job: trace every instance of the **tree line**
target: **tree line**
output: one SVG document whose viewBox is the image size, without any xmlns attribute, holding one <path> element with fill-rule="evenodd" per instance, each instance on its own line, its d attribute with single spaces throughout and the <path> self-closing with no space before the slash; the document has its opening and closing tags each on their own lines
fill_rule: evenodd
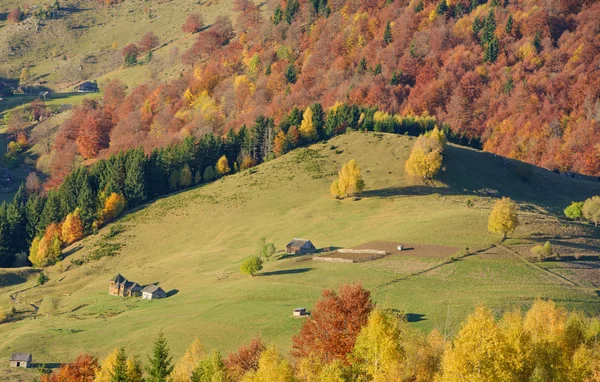
<svg viewBox="0 0 600 382">
<path fill-rule="evenodd" d="M 293 339 L 290 356 L 257 338 L 226 356 L 215 350 L 207 351 L 197 338 L 177 362 L 173 361 L 164 335 L 160 333 L 146 364 L 137 356 L 128 356 L 124 348 L 117 348 L 101 362 L 91 355 L 83 354 L 54 372 L 42 376 L 42 382 L 236 382 L 282 382 L 409 381 L 422 382 L 495 381 L 502 382 L 555 381 L 588 382 L 597 381 L 600 375 L 600 322 L 598 318 L 591 318 L 578 311 L 569 312 L 552 301 L 537 300 L 527 309 L 516 308 L 497 315 L 484 306 L 479 306 L 463 321 L 455 335 L 434 330 L 427 334 L 410 327 L 402 314 L 374 303 L 368 290 L 356 284 L 341 286 L 339 291 L 325 290 Z"/>
<path fill-rule="evenodd" d="M 431 130 L 440 133 L 436 126 L 437 120 L 432 117 L 423 117 L 388 115 L 371 108 L 347 104 L 337 104 L 326 112 L 319 103 L 309 106 L 304 112 L 294 107 L 276 127 L 272 118 L 261 116 L 256 118 L 254 125 L 230 131 L 222 137 L 209 133 L 199 138 L 189 137 L 177 143 L 146 153 L 141 147 L 120 152 L 98 161 L 91 166 L 79 166 L 65 176 L 60 185 L 50 189 L 47 193 L 30 192 L 22 185 L 11 202 L 0 205 L 0 267 L 32 265 L 41 267 L 50 265 L 60 259 L 62 248 L 94 232 L 103 225 L 118 217 L 123 211 L 137 207 L 150 200 L 195 185 L 212 181 L 228 173 L 241 171 L 284 154 L 297 147 L 353 130 L 387 132 L 401 134 L 418 135 Z M 464 143 L 465 137 L 452 134 L 445 125 L 451 141 Z"/>
</svg>

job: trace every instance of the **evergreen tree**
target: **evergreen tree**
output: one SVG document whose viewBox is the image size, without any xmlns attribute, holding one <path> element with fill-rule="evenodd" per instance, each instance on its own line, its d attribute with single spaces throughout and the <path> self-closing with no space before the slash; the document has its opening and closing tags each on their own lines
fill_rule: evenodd
<svg viewBox="0 0 600 382">
<path fill-rule="evenodd" d="M 278 4 L 274 11 L 273 17 L 272 20 L 274 24 L 274 25 L 278 25 L 283 19 L 283 11 L 280 5 Z"/>
<path fill-rule="evenodd" d="M 300 5 L 298 1 L 299 0 L 288 0 L 286 4 L 286 7 L 284 13 L 284 17 L 287 23 L 291 24 L 297 11 L 300 9 Z"/>
<path fill-rule="evenodd" d="M 46 201 L 42 215 L 41 214 L 39 229 L 43 230 L 49 225 L 54 222 L 60 222 L 64 215 L 62 209 L 61 202 L 58 194 L 56 190 L 50 190 Z"/>
<path fill-rule="evenodd" d="M 484 62 L 493 63 L 496 61 L 499 53 L 499 41 L 496 36 L 493 36 L 492 40 L 489 42 L 485 48 L 484 55 Z"/>
<path fill-rule="evenodd" d="M 510 35 L 512 34 L 513 22 L 514 22 L 513 17 L 512 15 L 509 15 L 508 19 L 505 26 L 505 30 L 506 34 Z"/>
<path fill-rule="evenodd" d="M 363 56 L 359 62 L 358 68 L 358 72 L 361 73 L 361 74 L 366 72 L 367 70 L 367 62 L 365 57 Z"/>
<path fill-rule="evenodd" d="M 419 1 L 415 7 L 414 9 L 415 13 L 419 13 L 420 12 L 424 9 L 424 5 L 423 0 L 419 0 Z"/>
<path fill-rule="evenodd" d="M 478 17 L 476 16 L 473 21 L 472 28 L 473 34 L 476 38 L 483 27 L 484 22 Z"/>
<path fill-rule="evenodd" d="M 285 77 L 287 82 L 292 84 L 296 83 L 298 73 L 296 68 L 293 63 L 290 63 L 287 67 L 285 73 Z"/>
<path fill-rule="evenodd" d="M 390 85 L 395 86 L 397 86 L 400 82 L 400 75 L 395 71 L 393 71 L 390 81 Z"/>
<path fill-rule="evenodd" d="M 169 351 L 166 340 L 162 332 L 160 332 L 154 346 L 153 356 L 149 357 L 150 365 L 146 367 L 146 372 L 150 375 L 149 382 L 166 382 L 174 367 L 171 365 L 172 359 L 169 355 Z"/>
<path fill-rule="evenodd" d="M 25 208 L 26 226 L 25 230 L 27 243 L 29 242 L 39 233 L 41 233 L 41 227 L 40 223 L 42 214 L 44 209 L 45 200 L 38 195 L 33 193 L 28 199 Z"/>
<path fill-rule="evenodd" d="M 325 113 L 321 104 L 319 103 L 315 103 L 310 106 L 313 113 L 312 121 L 314 125 L 318 135 L 319 139 L 326 139 L 324 130 L 325 122 Z"/>
<path fill-rule="evenodd" d="M 383 38 L 384 42 L 384 45 L 389 45 L 393 40 L 391 25 L 392 24 L 388 21 L 385 29 Z"/>
<path fill-rule="evenodd" d="M 11 233 L 11 242 L 10 246 L 13 254 L 25 251 L 27 250 L 29 246 L 26 233 L 26 218 L 25 213 L 26 199 L 24 186 L 21 185 L 14 197 L 12 203 L 7 206 L 6 217 Z"/>
<path fill-rule="evenodd" d="M 117 354 L 116 359 L 113 370 L 112 369 L 111 375 L 110 382 L 129 382 L 127 366 L 127 356 L 124 348 L 120 348 Z"/>
<path fill-rule="evenodd" d="M 446 13 L 448 10 L 448 6 L 446 2 L 446 0 L 442 0 L 437 4 L 436 8 L 436 12 L 438 15 L 442 15 Z"/>
<path fill-rule="evenodd" d="M 90 183 L 90 179 L 86 177 L 82 184 L 77 203 L 77 208 L 79 209 L 81 221 L 85 232 L 90 232 L 93 223 L 97 217 L 98 203 L 98 199 Z"/>
<path fill-rule="evenodd" d="M 125 191 L 125 198 L 129 207 L 137 206 L 146 200 L 146 190 L 145 183 L 146 185 L 145 168 L 145 157 L 143 149 L 139 148 L 129 153 L 127 160 L 124 193 Z"/>
<path fill-rule="evenodd" d="M 10 238 L 11 236 L 11 230 L 6 218 L 6 213 L 7 207 L 4 201 L 0 207 L 0 267 L 9 267 L 13 262 L 13 255 L 10 250 L 10 246 L 11 242 Z"/>
<path fill-rule="evenodd" d="M 483 32 L 481 40 L 483 44 L 491 42 L 494 37 L 494 33 L 496 28 L 496 23 L 494 11 L 495 10 L 491 9 L 488 14 L 488 15 L 485 20 L 483 26 Z"/>
<path fill-rule="evenodd" d="M 535 48 L 538 53 L 541 51 L 542 45 L 541 46 L 542 39 L 542 35 L 540 31 L 536 31 L 533 41 L 533 44 Z"/>
</svg>

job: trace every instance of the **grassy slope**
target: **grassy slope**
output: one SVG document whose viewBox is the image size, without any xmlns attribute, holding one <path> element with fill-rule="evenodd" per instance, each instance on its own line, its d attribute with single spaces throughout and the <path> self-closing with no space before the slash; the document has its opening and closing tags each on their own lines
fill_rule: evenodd
<svg viewBox="0 0 600 382">
<path fill-rule="evenodd" d="M 0 326 L 0 360 L 12 351 L 32 351 L 37 361 L 52 362 L 68 361 L 83 350 L 103 357 L 114 346 L 126 346 L 129 352 L 144 355 L 150 353 L 152 341 L 159 330 L 164 330 L 176 357 L 180 355 L 196 335 L 209 347 L 228 352 L 257 334 L 285 349 L 289 346 L 302 321 L 290 317 L 293 307 L 313 307 L 323 288 L 337 288 L 340 284 L 359 281 L 372 292 L 377 303 L 407 312 L 414 325 L 425 330 L 436 328 L 454 333 L 459 322 L 476 305 L 483 302 L 499 311 L 543 297 L 553 298 L 570 307 L 582 308 L 591 313 L 600 313 L 600 301 L 594 289 L 572 286 L 538 268 L 501 252 L 467 257 L 417 276 L 409 276 L 447 261 L 439 258 L 411 258 L 409 253 L 362 264 L 336 264 L 285 259 L 267 262 L 262 276 L 252 278 L 238 273 L 240 261 L 254 252 L 258 238 L 264 235 L 281 250 L 292 237 L 309 237 L 318 246 L 352 246 L 373 240 L 380 240 L 453 246 L 460 250 L 485 247 L 499 239 L 485 230 L 493 198 L 477 196 L 474 209 L 465 207 L 465 200 L 476 190 L 487 186 L 519 200 L 523 225 L 515 235 L 522 238 L 554 235 L 557 230 L 567 242 L 570 235 L 586 236 L 591 244 L 598 245 L 598 230 L 560 221 L 547 211 L 600 192 L 599 184 L 574 180 L 535 168 L 529 182 L 522 182 L 492 155 L 449 145 L 445 155 L 446 170 L 435 185 L 428 186 L 406 178 L 402 167 L 414 139 L 400 136 L 354 133 L 312 146 L 323 158 L 298 161 L 299 150 L 260 166 L 255 174 L 246 171 L 195 189 L 164 198 L 122 219 L 127 229 L 119 239 L 127 244 L 118 256 L 67 269 L 69 258 L 49 270 L 50 283 L 21 293 L 17 297 L 19 311 L 31 309 L 26 303 L 32 303 L 49 313 Z M 367 190 L 361 201 L 335 201 L 328 194 L 329 185 L 342 163 L 354 157 L 362 167 Z M 167 291 L 176 289 L 179 293 L 163 301 L 141 301 L 107 296 L 108 280 L 118 272 L 142 284 L 157 282 Z M 9 294 L 34 285 L 34 276 L 23 283 L 0 287 L 0 305 L 9 308 Z M 99 236 L 83 240 L 83 249 L 68 249 L 74 259 L 88 253 Z"/>
</svg>

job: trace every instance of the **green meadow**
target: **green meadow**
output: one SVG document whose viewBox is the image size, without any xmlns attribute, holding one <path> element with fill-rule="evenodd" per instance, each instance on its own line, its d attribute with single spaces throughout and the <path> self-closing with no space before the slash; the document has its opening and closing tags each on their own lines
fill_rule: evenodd
<svg viewBox="0 0 600 382">
<path fill-rule="evenodd" d="M 460 327 L 460 322 L 476 305 L 485 304 L 498 313 L 531 303 L 538 298 L 552 298 L 562 305 L 595 314 L 600 313 L 600 302 L 594 282 L 580 282 L 577 271 L 558 273 L 550 264 L 526 261 L 529 246 L 539 242 L 559 240 L 563 251 L 581 251 L 594 255 L 598 247 L 599 231 L 591 226 L 567 221 L 560 216 L 567 203 L 600 193 L 600 183 L 574 179 L 474 150 L 448 145 L 444 154 L 444 169 L 436 181 L 428 184 L 406 177 L 403 167 L 415 138 L 394 135 L 355 132 L 297 150 L 259 166 L 153 202 L 65 250 L 63 262 L 45 270 L 51 280 L 43 286 L 36 286 L 37 271 L 26 268 L 0 271 L 0 306 L 7 310 L 14 306 L 17 312 L 11 322 L 0 325 L 0 360 L 15 352 L 33 352 L 35 362 L 57 363 L 71 361 L 82 351 L 102 357 L 119 345 L 132 354 L 147 356 L 158 331 L 164 331 L 175 357 L 179 357 L 196 336 L 202 340 L 206 348 L 228 353 L 257 335 L 285 350 L 290 350 L 292 336 L 297 333 L 303 320 L 291 316 L 295 307 L 313 308 L 323 289 L 358 282 L 371 291 L 375 303 L 404 313 L 411 325 L 425 331 L 437 329 L 451 337 Z M 455 248 L 452 255 L 412 255 L 409 251 L 358 264 L 317 262 L 305 256 L 285 256 L 285 244 L 295 237 L 310 238 L 317 247 L 351 247 L 375 240 L 397 242 L 415 247 L 433 245 Z M 509 196 L 519 203 L 521 225 L 508 241 L 498 247 L 499 235 L 487 233 L 487 217 L 498 196 Z M 334 200 L 329 194 L 329 186 L 342 164 L 354 158 L 360 166 L 367 189 L 359 200 Z M 141 284 L 158 283 L 171 297 L 153 301 L 108 296 L 108 280 L 118 273 Z M 279 257 L 264 264 L 264 269 L 255 277 L 239 274 L 240 263 L 255 252 L 261 236 L 276 245 Z M 123 243 L 117 255 L 77 264 L 96 250 L 100 242 Z M 110 228 L 118 224 L 124 231 L 108 238 Z"/>
</svg>

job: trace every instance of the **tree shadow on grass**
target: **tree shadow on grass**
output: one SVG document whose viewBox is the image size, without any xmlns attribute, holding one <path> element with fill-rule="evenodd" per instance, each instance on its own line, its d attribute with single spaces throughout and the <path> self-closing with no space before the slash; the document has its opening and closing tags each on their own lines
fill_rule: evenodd
<svg viewBox="0 0 600 382">
<path fill-rule="evenodd" d="M 179 294 L 179 290 L 177 289 L 173 289 L 171 290 L 166 293 L 166 297 L 168 298 L 173 296 L 177 294 L 178 292 Z"/>
<path fill-rule="evenodd" d="M 37 369 L 41 368 L 52 369 L 57 369 L 61 367 L 62 365 L 62 363 L 53 362 L 55 363 L 50 362 L 52 363 L 31 363 L 31 364 L 30 368 Z"/>
<path fill-rule="evenodd" d="M 297 269 L 280 270 L 260 273 L 259 276 L 272 276 L 279 275 L 298 274 L 305 273 L 313 269 L 311 268 L 295 268 Z"/>
<path fill-rule="evenodd" d="M 425 321 L 426 319 L 424 314 L 412 313 L 406 313 L 404 315 L 408 323 L 416 322 Z"/>
</svg>

